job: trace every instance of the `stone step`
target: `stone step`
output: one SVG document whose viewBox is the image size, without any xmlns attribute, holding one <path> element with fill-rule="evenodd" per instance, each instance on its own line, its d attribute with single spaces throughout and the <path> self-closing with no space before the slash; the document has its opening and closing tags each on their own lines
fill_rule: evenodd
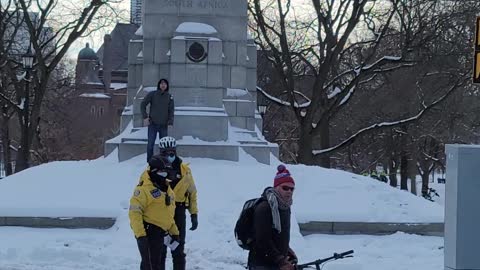
<svg viewBox="0 0 480 270">
<path fill-rule="evenodd" d="M 353 234 L 372 235 L 380 235 L 393 234 L 400 231 L 405 233 L 432 236 L 444 236 L 444 223 L 398 223 L 376 222 L 341 222 L 329 221 L 329 222 L 315 221 L 306 223 L 299 223 L 300 231 L 302 235 L 319 234 L 334 234 L 349 235 Z M 2 216 L 0 219 L 0 226 L 16 226 L 38 228 L 55 228 L 78 229 L 84 228 L 97 229 L 110 229 L 114 224 L 116 219 L 112 217 L 58 217 L 54 218 L 50 217 L 20 217 Z"/>
<path fill-rule="evenodd" d="M 317 234 L 353 234 L 376 235 L 380 235 L 393 234 L 397 232 L 403 232 L 411 234 L 427 235 L 432 236 L 443 236 L 444 232 L 444 223 L 397 223 L 375 222 L 334 222 L 313 221 L 306 223 L 299 223 L 300 231 L 302 235 Z"/>
<path fill-rule="evenodd" d="M 123 138 L 121 139 L 122 143 L 125 142 L 143 142 L 147 143 L 148 142 L 147 138 Z"/>
<path fill-rule="evenodd" d="M 239 140 L 238 142 L 242 145 L 250 144 L 253 145 L 268 145 L 268 142 L 262 141 L 253 141 L 247 140 L 249 141 L 245 140 Z"/>
<path fill-rule="evenodd" d="M 270 155 L 272 154 L 278 157 L 278 146 L 266 142 L 249 140 L 240 142 L 234 141 L 230 142 L 226 141 L 215 142 L 195 141 L 196 140 L 186 141 L 179 140 L 177 143 L 177 153 L 183 157 L 189 157 L 208 158 L 235 161 L 239 161 L 239 152 L 240 148 L 253 157 L 260 163 L 270 164 Z M 124 161 L 145 153 L 146 151 L 147 139 L 127 138 L 125 140 L 119 143 L 106 143 L 105 145 L 106 153 L 111 153 L 116 148 L 118 148 L 118 161 Z M 154 147 L 155 151 L 159 151 L 157 147 Z"/>
<path fill-rule="evenodd" d="M 253 138 L 258 138 L 258 135 L 256 131 L 244 130 L 240 130 L 242 131 L 233 131 L 238 134 L 239 134 L 243 135 L 241 134 L 249 135 Z"/>
<path fill-rule="evenodd" d="M 106 229 L 111 228 L 114 224 L 116 219 L 112 217 L 59 217 L 55 218 L 49 217 L 0 217 L 0 226 L 20 226 L 24 227 L 45 228 L 59 228 L 78 229 L 82 228 L 99 229 Z"/>
<path fill-rule="evenodd" d="M 278 146 L 267 142 L 264 144 L 253 144 L 249 141 L 248 143 L 240 145 L 241 149 L 245 151 L 245 152 L 253 157 L 259 162 L 265 164 L 270 164 L 270 157 L 273 153 L 273 155 L 278 158 L 279 155 L 278 150 Z"/>
</svg>

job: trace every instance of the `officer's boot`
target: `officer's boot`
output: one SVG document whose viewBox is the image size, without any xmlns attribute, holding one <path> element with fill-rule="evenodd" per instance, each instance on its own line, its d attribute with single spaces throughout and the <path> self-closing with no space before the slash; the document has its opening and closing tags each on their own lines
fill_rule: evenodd
<svg viewBox="0 0 480 270">
<path fill-rule="evenodd" d="M 173 254 L 172 258 L 173 262 L 173 270 L 185 270 L 186 268 L 186 256 L 183 252 L 181 253 L 177 253 Z"/>
</svg>

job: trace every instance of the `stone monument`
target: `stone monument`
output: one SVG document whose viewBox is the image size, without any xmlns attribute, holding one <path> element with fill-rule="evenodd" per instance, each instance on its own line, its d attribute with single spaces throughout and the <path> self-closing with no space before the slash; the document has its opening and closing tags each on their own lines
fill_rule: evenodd
<svg viewBox="0 0 480 270">
<path fill-rule="evenodd" d="M 140 111 L 140 104 L 147 92 L 156 90 L 157 81 L 161 78 L 167 78 L 170 83 L 170 91 L 175 100 L 175 119 L 173 128 L 169 129 L 169 134 L 178 140 L 178 151 L 180 156 L 201 157 L 238 161 L 240 152 L 245 151 L 260 162 L 270 164 L 270 154 L 278 156 L 278 146 L 265 141 L 261 134 L 262 120 L 256 108 L 257 54 L 256 46 L 247 31 L 247 0 L 144 0 L 142 25 L 137 32 L 138 39 L 130 41 L 129 52 L 129 71 L 127 103 L 122 115 L 122 134 L 106 142 L 105 155 L 117 148 L 120 162 L 146 152 L 147 128 L 142 126 L 143 121 Z"/>
</svg>

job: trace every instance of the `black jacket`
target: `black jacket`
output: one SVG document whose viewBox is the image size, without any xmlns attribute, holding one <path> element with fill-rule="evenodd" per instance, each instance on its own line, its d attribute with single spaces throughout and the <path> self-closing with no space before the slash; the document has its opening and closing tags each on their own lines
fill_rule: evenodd
<svg viewBox="0 0 480 270">
<path fill-rule="evenodd" d="M 265 199 L 256 206 L 254 215 L 255 237 L 255 241 L 252 248 L 249 253 L 248 262 L 249 266 L 257 266 L 278 267 L 283 258 L 288 255 L 290 236 L 290 217 L 291 213 L 290 209 L 286 210 L 279 210 L 281 225 L 281 231 L 279 234 L 273 227 L 273 223 L 271 209 L 267 200 Z"/>
<path fill-rule="evenodd" d="M 143 119 L 149 117 L 154 124 L 161 126 L 173 125 L 174 117 L 174 103 L 173 96 L 167 91 L 156 90 L 148 93 L 145 97 L 141 103 L 141 111 Z M 148 115 L 146 109 L 146 108 L 149 103 L 150 105 L 150 110 Z"/>
</svg>

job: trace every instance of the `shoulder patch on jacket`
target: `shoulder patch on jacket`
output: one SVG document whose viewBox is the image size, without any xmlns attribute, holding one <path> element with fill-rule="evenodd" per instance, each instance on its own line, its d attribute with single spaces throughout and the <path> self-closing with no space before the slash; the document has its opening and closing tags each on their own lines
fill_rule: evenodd
<svg viewBox="0 0 480 270">
<path fill-rule="evenodd" d="M 151 191 L 150 192 L 153 197 L 153 198 L 157 198 L 161 196 L 161 191 L 159 189 L 155 189 Z"/>
<path fill-rule="evenodd" d="M 134 192 L 134 196 L 137 197 L 140 195 L 140 190 L 136 189 Z"/>
</svg>

